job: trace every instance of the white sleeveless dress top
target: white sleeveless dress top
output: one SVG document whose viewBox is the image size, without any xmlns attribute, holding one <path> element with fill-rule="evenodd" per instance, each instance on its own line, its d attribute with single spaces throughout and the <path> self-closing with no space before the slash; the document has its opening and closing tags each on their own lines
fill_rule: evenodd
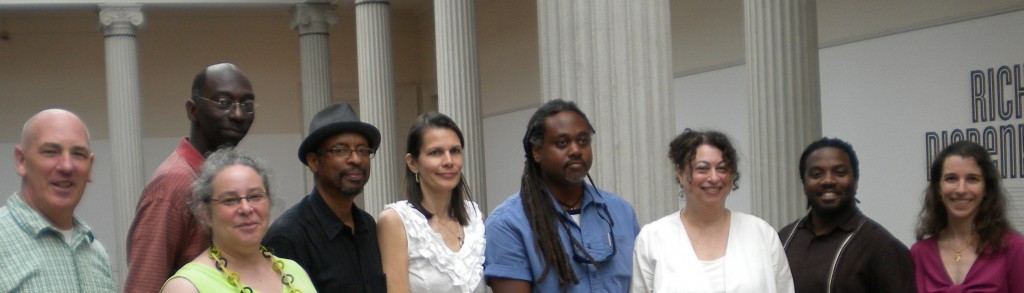
<svg viewBox="0 0 1024 293">
<path fill-rule="evenodd" d="M 407 201 L 403 200 L 386 206 L 385 209 L 394 209 L 402 219 L 407 237 L 409 260 L 409 280 L 410 292 L 485 292 L 482 284 L 485 241 L 481 213 L 477 204 L 470 201 L 464 201 L 469 219 L 469 224 L 464 229 L 464 238 L 462 248 L 457 252 L 450 250 L 444 243 L 442 236 L 431 229 L 426 218 Z"/>
</svg>

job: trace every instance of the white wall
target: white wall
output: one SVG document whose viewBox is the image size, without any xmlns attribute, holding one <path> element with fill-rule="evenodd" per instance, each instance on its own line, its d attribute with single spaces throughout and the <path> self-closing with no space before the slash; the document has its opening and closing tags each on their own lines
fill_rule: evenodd
<svg viewBox="0 0 1024 293">
<path fill-rule="evenodd" d="M 1024 10 L 999 15 L 908 32 L 828 48 L 820 51 L 821 92 L 823 135 L 842 138 L 854 145 L 860 159 L 861 174 L 858 196 L 861 209 L 906 243 L 914 243 L 913 233 L 926 181 L 925 132 L 1021 123 L 1021 118 L 1008 121 L 975 124 L 971 122 L 969 72 L 975 70 L 1024 63 L 1024 20 Z M 741 173 L 750 169 L 742 161 L 749 152 L 749 123 L 746 118 L 748 90 L 746 66 L 737 66 L 678 78 L 674 80 L 679 129 L 706 126 L 723 130 L 737 141 L 741 154 Z M 1012 193 L 1011 204 L 1017 227 L 1021 227 L 1024 178 L 1003 180 Z M 749 193 L 742 188 L 730 197 L 730 207 L 749 212 Z"/>
</svg>

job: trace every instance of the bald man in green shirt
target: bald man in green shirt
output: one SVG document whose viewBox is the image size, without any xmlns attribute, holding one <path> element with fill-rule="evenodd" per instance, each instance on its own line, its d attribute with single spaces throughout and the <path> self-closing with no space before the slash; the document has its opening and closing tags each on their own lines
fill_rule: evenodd
<svg viewBox="0 0 1024 293">
<path fill-rule="evenodd" d="M 88 130 L 82 121 L 74 114 L 66 110 L 50 109 L 34 115 L 24 125 L 20 144 L 15 147 L 14 156 L 17 172 L 22 178 L 21 188 L 7 199 L 6 205 L 0 208 L 0 288 L 0 292 L 115 292 L 106 251 L 86 224 L 79 218 L 74 216 L 74 211 L 91 179 L 91 171 L 94 155 L 90 150 Z"/>
</svg>

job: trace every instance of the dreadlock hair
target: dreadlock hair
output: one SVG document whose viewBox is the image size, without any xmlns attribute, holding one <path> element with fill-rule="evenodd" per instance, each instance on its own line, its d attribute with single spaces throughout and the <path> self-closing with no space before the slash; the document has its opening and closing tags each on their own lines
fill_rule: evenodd
<svg viewBox="0 0 1024 293">
<path fill-rule="evenodd" d="M 453 131 L 458 137 L 461 146 L 465 144 L 463 134 L 452 118 L 437 112 L 428 112 L 418 116 L 410 129 L 407 138 L 407 153 L 414 159 L 418 159 L 421 154 L 420 150 L 424 142 L 423 137 L 427 129 L 448 129 Z M 469 217 L 465 208 L 464 199 L 469 197 L 469 187 L 465 184 L 465 179 L 460 172 L 459 181 L 452 191 L 452 195 L 449 203 L 448 212 L 461 226 L 469 225 Z M 405 177 L 406 192 L 409 203 L 429 220 L 435 215 L 428 211 L 421 205 L 424 196 L 420 185 L 415 178 L 416 174 L 407 166 Z"/>
<path fill-rule="evenodd" d="M 982 146 L 976 143 L 968 141 L 960 141 L 950 145 L 941 151 L 932 163 L 929 174 L 929 184 L 925 191 L 924 204 L 919 216 L 919 222 L 916 231 L 917 241 L 930 236 L 937 237 L 949 224 L 947 209 L 941 198 L 941 183 L 945 160 L 949 157 L 956 156 L 973 159 L 980 169 L 982 174 L 985 190 L 974 219 L 974 229 L 978 236 L 977 254 L 994 253 L 998 252 L 1004 248 L 1003 235 L 1009 231 L 1013 231 L 1013 227 L 1006 218 L 1006 193 L 1001 184 L 1000 175 L 987 150 Z M 990 245 L 992 250 L 984 249 Z"/>
<path fill-rule="evenodd" d="M 557 99 L 548 102 L 541 106 L 533 115 L 528 123 L 527 131 L 522 140 L 526 158 L 521 183 L 520 195 L 525 215 L 529 222 L 533 234 L 535 248 L 542 256 L 544 263 L 544 268 L 537 282 L 542 282 L 553 267 L 561 289 L 565 291 L 569 283 L 577 284 L 579 281 L 569 262 L 570 258 L 562 246 L 560 236 L 558 232 L 558 214 L 547 192 L 541 173 L 540 166 L 532 157 L 532 148 L 543 146 L 543 139 L 546 126 L 546 118 L 564 111 L 570 111 L 579 115 L 586 123 L 588 128 L 594 133 L 594 129 L 587 117 L 573 102 Z"/>
</svg>

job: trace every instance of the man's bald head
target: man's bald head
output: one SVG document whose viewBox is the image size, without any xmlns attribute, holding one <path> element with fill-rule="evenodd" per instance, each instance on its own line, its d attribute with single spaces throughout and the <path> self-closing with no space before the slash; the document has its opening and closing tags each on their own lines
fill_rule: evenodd
<svg viewBox="0 0 1024 293">
<path fill-rule="evenodd" d="M 219 63 L 208 66 L 195 75 L 191 90 L 191 98 L 203 97 L 202 92 L 208 81 L 208 75 L 229 74 L 234 75 L 238 75 L 246 79 L 247 84 L 248 81 L 244 74 L 236 65 L 229 63 Z"/>
<path fill-rule="evenodd" d="M 49 124 L 53 123 L 46 123 L 58 120 L 64 120 L 64 122 L 69 122 L 73 125 L 78 125 L 84 133 L 87 142 L 91 140 L 89 132 L 83 121 L 75 114 L 67 110 L 54 108 L 41 111 L 28 119 L 23 125 L 20 144 L 22 146 L 28 145 L 30 140 L 37 136 L 40 130 L 38 129 L 41 127 L 45 128 Z"/>
<path fill-rule="evenodd" d="M 89 137 L 87 128 L 80 118 L 71 112 L 60 109 L 48 109 L 36 114 L 27 120 L 23 127 L 21 143 L 15 147 L 14 156 L 17 174 L 22 177 L 22 184 L 19 196 L 29 206 L 43 215 L 48 221 L 59 229 L 67 230 L 73 227 L 73 211 L 83 196 L 86 185 L 91 181 L 91 171 L 94 155 L 90 149 Z"/>
</svg>

